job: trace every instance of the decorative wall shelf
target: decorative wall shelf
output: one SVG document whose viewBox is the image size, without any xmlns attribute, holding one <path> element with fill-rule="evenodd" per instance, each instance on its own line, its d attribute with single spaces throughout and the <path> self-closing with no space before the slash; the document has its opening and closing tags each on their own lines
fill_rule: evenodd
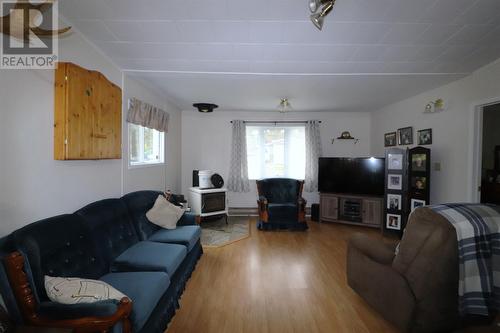
<svg viewBox="0 0 500 333">
<path fill-rule="evenodd" d="M 332 139 L 332 144 L 334 144 L 335 140 L 344 141 L 349 142 L 350 141 L 354 143 L 355 144 L 357 144 L 359 141 L 359 139 L 355 138 L 345 138 L 339 137 L 336 139 Z"/>
<path fill-rule="evenodd" d="M 349 131 L 345 131 L 341 133 L 341 135 L 336 139 L 338 140 L 342 140 L 342 141 L 346 140 L 350 140 L 351 141 L 355 143 L 353 144 L 357 144 L 359 141 L 359 139 L 352 137 L 352 136 Z M 332 141 L 332 145 L 335 141 L 335 140 L 333 137 Z"/>
</svg>

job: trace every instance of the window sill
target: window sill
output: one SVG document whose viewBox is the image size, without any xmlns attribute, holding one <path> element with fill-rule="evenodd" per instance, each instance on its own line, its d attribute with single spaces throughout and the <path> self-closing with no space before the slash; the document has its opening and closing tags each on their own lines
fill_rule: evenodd
<svg viewBox="0 0 500 333">
<path fill-rule="evenodd" d="M 128 167 L 129 170 L 136 169 L 148 168 L 162 166 L 166 166 L 166 163 L 164 162 L 160 162 L 162 163 L 155 163 L 141 164 L 137 164 L 133 165 L 129 164 Z"/>
</svg>

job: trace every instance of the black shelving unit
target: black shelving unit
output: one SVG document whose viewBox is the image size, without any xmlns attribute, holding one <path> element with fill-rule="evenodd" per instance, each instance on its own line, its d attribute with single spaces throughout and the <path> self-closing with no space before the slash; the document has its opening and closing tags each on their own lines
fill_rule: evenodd
<svg viewBox="0 0 500 333">
<path fill-rule="evenodd" d="M 385 191 L 383 233 L 393 233 L 401 237 L 411 212 L 416 208 L 420 206 L 428 205 L 430 201 L 430 186 L 431 150 L 423 147 L 418 147 L 411 149 L 391 148 L 386 150 L 385 181 Z"/>
</svg>

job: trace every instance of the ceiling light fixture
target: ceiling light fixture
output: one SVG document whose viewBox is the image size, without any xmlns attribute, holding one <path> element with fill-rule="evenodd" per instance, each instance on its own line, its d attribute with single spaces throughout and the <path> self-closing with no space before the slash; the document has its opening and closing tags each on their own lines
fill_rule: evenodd
<svg viewBox="0 0 500 333">
<path fill-rule="evenodd" d="M 218 108 L 218 105 L 209 103 L 196 103 L 192 105 L 194 106 L 193 107 L 197 108 L 199 112 L 204 113 L 209 113 L 213 112 L 214 109 Z"/>
<path fill-rule="evenodd" d="M 289 111 L 291 111 L 292 108 L 290 103 L 288 99 L 289 98 L 282 98 L 281 97 L 280 102 L 278 106 L 278 109 L 280 113 L 285 113 Z"/>
<path fill-rule="evenodd" d="M 320 30 L 322 30 L 324 19 L 332 10 L 336 0 L 310 0 L 309 3 L 309 8 L 313 14 L 309 17 L 314 25 Z M 323 6 L 320 12 L 317 12 L 319 8 L 320 5 L 324 5 Z"/>
</svg>

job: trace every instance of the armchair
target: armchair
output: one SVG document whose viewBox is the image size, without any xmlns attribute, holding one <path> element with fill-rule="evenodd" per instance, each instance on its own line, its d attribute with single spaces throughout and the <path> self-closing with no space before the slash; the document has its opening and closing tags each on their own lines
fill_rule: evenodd
<svg viewBox="0 0 500 333">
<path fill-rule="evenodd" d="M 257 180 L 257 188 L 259 197 L 258 202 L 259 218 L 258 227 L 260 230 L 283 229 L 287 228 L 297 230 L 306 230 L 308 227 L 305 218 L 305 214 L 306 200 L 301 197 L 304 183 L 304 181 L 284 178 L 268 178 L 270 179 Z"/>
<path fill-rule="evenodd" d="M 355 235 L 349 240 L 347 255 L 347 279 L 349 286 L 363 298 L 387 320 L 391 322 L 403 332 L 445 332 L 454 330 L 458 320 L 458 249 L 456 231 L 443 217 L 426 207 L 416 210 L 412 213 L 399 246 L 399 252 L 395 254 L 395 244 L 389 245 L 365 235 Z"/>
</svg>

